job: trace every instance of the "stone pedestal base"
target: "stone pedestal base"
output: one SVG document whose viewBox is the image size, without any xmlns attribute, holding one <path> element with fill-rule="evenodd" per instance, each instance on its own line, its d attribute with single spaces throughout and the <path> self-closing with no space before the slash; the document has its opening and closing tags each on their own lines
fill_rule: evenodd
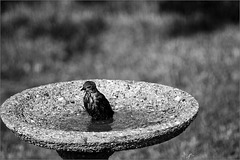
<svg viewBox="0 0 240 160">
<path fill-rule="evenodd" d="M 58 150 L 57 152 L 59 155 L 63 160 L 72 159 L 80 159 L 78 160 L 85 159 L 95 159 L 104 160 L 108 160 L 108 158 L 115 152 L 100 152 L 90 153 L 82 152 L 66 151 Z"/>
</svg>

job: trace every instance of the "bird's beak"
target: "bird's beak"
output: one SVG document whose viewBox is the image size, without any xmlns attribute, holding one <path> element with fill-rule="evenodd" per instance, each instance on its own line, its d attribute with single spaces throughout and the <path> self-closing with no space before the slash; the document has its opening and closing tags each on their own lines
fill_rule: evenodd
<svg viewBox="0 0 240 160">
<path fill-rule="evenodd" d="M 82 88 L 81 91 L 85 90 L 85 88 Z"/>
</svg>

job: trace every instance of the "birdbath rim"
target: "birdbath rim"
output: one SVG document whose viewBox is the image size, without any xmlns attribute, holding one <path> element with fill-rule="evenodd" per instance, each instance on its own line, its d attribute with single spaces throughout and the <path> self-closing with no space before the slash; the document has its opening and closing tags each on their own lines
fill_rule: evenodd
<svg viewBox="0 0 240 160">
<path fill-rule="evenodd" d="M 198 112 L 199 106 L 195 98 L 186 92 L 179 89 L 164 85 L 140 81 L 118 80 L 94 79 L 87 79 L 95 82 L 100 90 L 104 93 L 106 97 L 110 99 L 115 95 L 122 96 L 123 93 L 126 97 L 120 97 L 116 98 L 116 104 L 123 103 L 131 103 L 128 101 L 134 97 L 143 99 L 141 103 L 145 105 L 156 99 L 156 104 L 160 106 L 161 100 L 165 100 L 170 99 L 169 104 L 166 101 L 164 106 L 168 105 L 179 112 L 177 117 L 163 123 L 154 123 L 147 126 L 135 128 L 127 128 L 123 130 L 117 130 L 97 132 L 77 131 L 68 131 L 45 128 L 35 124 L 37 120 L 31 118 L 34 109 L 38 108 L 37 113 L 42 113 L 43 113 L 43 117 L 52 113 L 43 112 L 45 108 L 40 112 L 41 107 L 43 107 L 43 102 L 38 105 L 37 99 L 47 95 L 51 97 L 59 95 L 54 95 L 59 92 L 63 99 L 59 98 L 60 100 L 64 101 L 73 97 L 77 98 L 80 104 L 82 101 L 83 93 L 78 91 L 86 80 L 80 80 L 64 82 L 54 83 L 28 89 L 14 95 L 8 99 L 1 105 L 0 112 L 1 117 L 6 126 L 11 130 L 19 137 L 23 140 L 38 146 L 50 149 L 85 152 L 93 153 L 92 152 L 112 151 L 110 152 L 143 147 L 164 142 L 182 133 L 195 118 Z M 134 106 L 137 111 L 139 106 Z M 147 96 L 146 100 L 142 97 Z M 120 108 L 125 106 L 119 106 Z M 138 101 L 133 101 L 133 103 Z"/>
</svg>

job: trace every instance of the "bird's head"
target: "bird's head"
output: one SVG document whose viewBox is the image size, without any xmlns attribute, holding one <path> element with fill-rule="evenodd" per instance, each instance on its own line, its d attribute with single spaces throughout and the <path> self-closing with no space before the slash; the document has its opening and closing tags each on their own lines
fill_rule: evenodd
<svg viewBox="0 0 240 160">
<path fill-rule="evenodd" d="M 83 90 L 89 93 L 96 92 L 97 91 L 96 84 L 92 81 L 86 81 L 83 85 L 83 86 L 81 90 L 82 92 Z"/>
</svg>

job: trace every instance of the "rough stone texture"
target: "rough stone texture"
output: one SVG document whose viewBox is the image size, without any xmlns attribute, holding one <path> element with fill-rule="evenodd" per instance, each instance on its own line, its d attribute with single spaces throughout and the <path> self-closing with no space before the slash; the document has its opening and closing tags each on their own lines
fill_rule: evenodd
<svg viewBox="0 0 240 160">
<path fill-rule="evenodd" d="M 149 120 L 153 124 L 147 126 L 134 129 L 126 129 L 119 131 L 97 132 L 89 132 L 67 131 L 51 129 L 50 125 L 55 125 L 47 121 L 45 117 L 49 117 L 59 119 L 64 116 L 70 115 L 74 113 L 83 111 L 82 97 L 84 93 L 80 91 L 83 84 L 86 80 L 56 83 L 25 90 L 11 97 L 2 104 L 0 112 L 3 121 L 9 129 L 13 131 L 21 139 L 38 146 L 59 151 L 73 151 L 89 153 L 104 152 L 112 152 L 122 150 L 138 148 L 156 144 L 166 141 L 178 135 L 186 129 L 189 124 L 193 121 L 197 114 L 199 107 L 198 103 L 191 95 L 181 90 L 159 84 L 152 83 L 117 80 L 101 80 L 93 79 L 99 89 L 109 100 L 115 111 L 124 107 L 129 107 L 133 110 L 146 110 L 146 115 L 149 116 Z M 172 113 L 172 116 L 162 117 L 154 117 L 154 112 Z"/>
</svg>

